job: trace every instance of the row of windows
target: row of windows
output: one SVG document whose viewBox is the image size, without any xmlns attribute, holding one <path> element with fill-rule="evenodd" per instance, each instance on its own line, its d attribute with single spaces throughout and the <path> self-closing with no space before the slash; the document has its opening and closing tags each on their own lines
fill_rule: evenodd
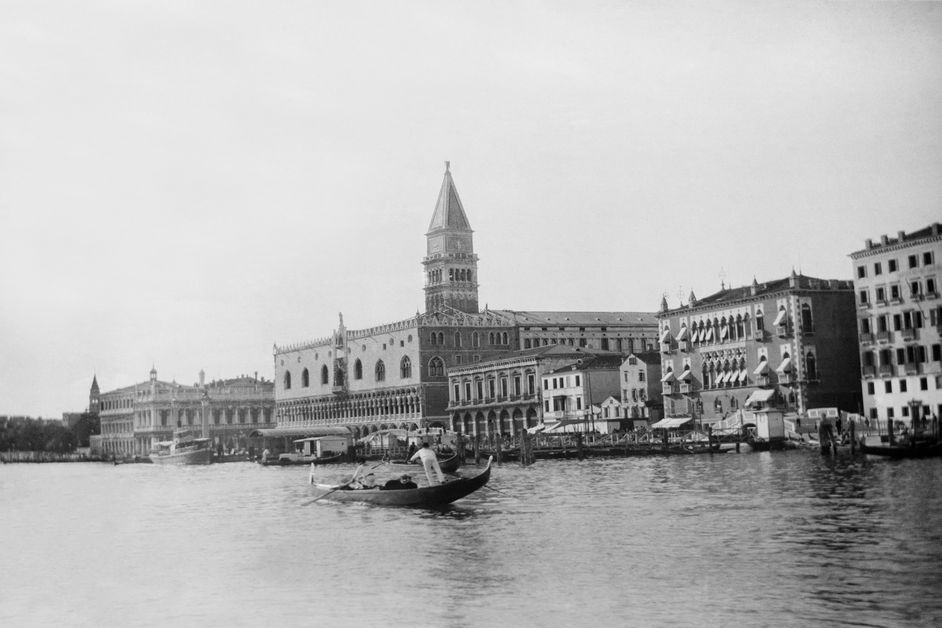
<svg viewBox="0 0 942 628">
<path fill-rule="evenodd" d="M 894 407 L 889 406 L 885 408 L 887 419 L 895 419 L 897 415 Z M 910 409 L 908 405 L 900 406 L 900 416 L 906 418 L 910 417 Z M 879 417 L 878 408 L 872 407 L 869 412 L 869 419 L 878 419 Z M 924 417 L 930 414 L 931 410 L 929 405 L 923 405 L 921 408 L 921 415 Z"/>
<path fill-rule="evenodd" d="M 551 384 L 553 389 L 564 388 L 570 386 L 581 387 L 581 375 L 577 374 L 573 376 L 567 376 L 547 378 L 543 378 L 543 389 L 548 390 Z"/>
<path fill-rule="evenodd" d="M 544 400 L 544 412 L 550 412 L 551 403 L 553 412 L 564 412 L 572 410 L 570 398 L 566 397 L 555 397 L 550 400 Z M 575 397 L 575 410 L 583 410 L 583 401 L 582 397 Z"/>
<path fill-rule="evenodd" d="M 874 317 L 875 325 L 870 318 L 860 318 L 860 331 L 863 341 L 871 341 L 870 335 L 874 333 L 882 334 L 890 331 L 890 325 L 892 325 L 892 331 L 901 332 L 926 328 L 924 316 L 920 310 L 911 310 L 889 315 L 881 315 Z M 939 327 L 942 323 L 942 306 L 929 310 L 929 327 Z"/>
<path fill-rule="evenodd" d="M 499 383 L 500 396 L 505 398 L 509 396 L 510 391 L 508 378 L 502 377 L 498 380 L 490 376 L 486 381 L 482 379 L 477 379 L 472 383 L 471 381 L 457 382 L 453 383 L 453 401 L 469 401 L 488 399 L 493 399 L 497 397 L 497 387 Z M 526 394 L 531 395 L 535 394 L 535 377 L 533 373 L 526 373 Z M 512 394 L 516 396 L 522 395 L 522 380 L 520 375 L 514 375 L 512 380 L 513 390 Z M 464 396 L 460 395 L 463 387 Z M 485 389 L 488 393 L 485 398 Z M 477 395 L 472 395 L 473 391 Z"/>
<path fill-rule="evenodd" d="M 921 256 L 922 266 L 931 266 L 934 262 L 934 256 L 932 251 L 926 251 L 921 254 L 912 254 L 907 257 L 907 265 L 909 269 L 918 268 Z M 896 259 L 889 259 L 887 262 L 887 272 L 898 272 L 898 264 Z M 878 261 L 873 263 L 873 275 L 876 276 L 883 274 L 883 263 Z M 867 277 L 867 265 L 861 265 L 857 267 L 857 277 L 861 279 Z"/>
<path fill-rule="evenodd" d="M 906 379 L 899 379 L 896 386 L 897 391 L 901 393 L 908 393 L 908 383 Z M 919 380 L 919 390 L 924 391 L 929 391 L 928 378 L 922 376 Z M 884 393 L 893 393 L 894 391 L 893 380 L 884 380 Z M 873 381 L 867 381 L 867 395 L 875 395 L 876 383 Z"/>
<path fill-rule="evenodd" d="M 637 370 L 637 381 L 644 382 L 646 379 L 645 370 Z M 627 370 L 623 371 L 624 375 L 624 382 L 630 382 L 631 372 Z"/>
<path fill-rule="evenodd" d="M 488 345 L 501 345 L 506 346 L 510 344 L 510 335 L 506 332 L 488 332 L 487 337 Z M 445 346 L 445 336 L 444 332 L 432 332 L 429 337 L 430 344 L 440 346 Z M 485 334 L 474 331 L 471 335 L 471 347 L 474 348 L 480 347 Z M 454 347 L 459 348 L 463 346 L 462 336 L 460 332 L 455 332 L 453 337 Z"/>
<path fill-rule="evenodd" d="M 920 300 L 925 297 L 935 297 L 939 296 L 937 283 L 935 277 L 928 277 L 924 279 L 914 279 L 909 282 L 909 299 Z M 874 287 L 875 302 L 881 303 L 902 301 L 902 289 L 899 283 Z M 858 293 L 858 301 L 860 305 L 870 304 L 870 293 L 868 289 L 861 289 Z"/>
<path fill-rule="evenodd" d="M 929 351 L 925 345 L 909 345 L 908 346 L 895 349 L 896 364 L 900 366 L 928 362 Z M 862 354 L 862 366 L 867 367 L 876 367 L 878 357 L 880 366 L 893 366 L 894 349 L 887 348 L 877 352 L 867 351 Z M 936 362 L 942 361 L 942 345 L 934 343 L 931 347 L 931 361 Z"/>
<path fill-rule="evenodd" d="M 444 376 L 445 372 L 444 362 L 437 356 L 429 360 L 429 376 L 434 377 Z M 400 361 L 400 379 L 408 379 L 412 378 L 412 365 L 409 356 L 404 356 Z M 383 360 L 378 360 L 374 366 L 374 382 L 383 382 L 386 378 L 386 368 Z M 353 380 L 363 380 L 363 365 L 360 359 L 356 359 L 353 368 Z M 320 371 L 320 385 L 329 385 L 329 368 L 324 364 Z M 301 373 L 301 388 L 310 387 L 310 376 L 308 368 L 304 368 Z M 290 370 L 286 370 L 283 376 L 283 385 L 285 390 L 290 390 L 292 386 L 292 375 Z M 335 385 L 342 385 L 343 372 L 339 370 L 335 373 Z"/>
<path fill-rule="evenodd" d="M 473 281 L 473 272 L 471 269 L 459 268 L 448 268 L 448 282 L 469 282 Z M 427 275 L 428 283 L 433 284 L 441 283 L 444 275 L 442 269 L 431 270 Z"/>
<path fill-rule="evenodd" d="M 729 341 L 735 341 L 749 338 L 749 333 L 754 332 L 757 336 L 761 336 L 764 329 L 764 315 L 761 310 L 755 314 L 754 327 L 750 327 L 750 317 L 748 313 L 727 318 L 723 317 L 692 322 L 688 329 L 686 322 L 681 323 L 680 329 L 674 338 L 679 342 L 688 340 L 696 344 L 705 344 Z M 803 333 L 813 333 L 814 327 L 811 305 L 803 302 L 800 307 L 801 329 Z M 788 316 L 787 311 L 784 307 L 780 307 L 773 322 L 774 327 L 788 326 Z M 671 340 L 669 322 L 662 328 L 661 341 L 662 346 L 670 344 Z"/>
</svg>

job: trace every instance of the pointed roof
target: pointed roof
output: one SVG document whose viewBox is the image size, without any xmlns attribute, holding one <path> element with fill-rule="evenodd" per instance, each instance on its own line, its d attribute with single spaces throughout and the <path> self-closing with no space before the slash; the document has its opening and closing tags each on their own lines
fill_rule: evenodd
<svg viewBox="0 0 942 628">
<path fill-rule="evenodd" d="M 99 386 L 97 382 L 97 374 L 93 374 L 93 381 L 90 390 L 93 392 L 100 392 Z"/>
<path fill-rule="evenodd" d="M 471 229 L 459 197 L 450 172 L 450 162 L 445 161 L 446 169 L 442 185 L 428 231 L 430 233 L 441 230 L 457 230 L 470 231 Z"/>
</svg>

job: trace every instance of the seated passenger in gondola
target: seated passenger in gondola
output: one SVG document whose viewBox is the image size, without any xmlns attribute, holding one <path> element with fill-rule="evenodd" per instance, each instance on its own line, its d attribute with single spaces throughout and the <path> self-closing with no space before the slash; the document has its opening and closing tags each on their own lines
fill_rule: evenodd
<svg viewBox="0 0 942 628">
<path fill-rule="evenodd" d="M 373 489 L 377 488 L 375 481 L 375 475 L 372 473 L 368 473 L 360 480 L 358 488 L 363 489 Z"/>
<path fill-rule="evenodd" d="M 418 488 L 417 484 L 413 482 L 410 475 L 405 474 L 400 477 L 401 478 L 388 480 L 381 489 L 385 490 L 413 489 Z"/>
</svg>

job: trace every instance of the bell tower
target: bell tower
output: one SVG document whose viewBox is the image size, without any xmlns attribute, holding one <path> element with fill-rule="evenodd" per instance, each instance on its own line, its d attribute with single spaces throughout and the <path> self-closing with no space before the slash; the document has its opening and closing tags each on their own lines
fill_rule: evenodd
<svg viewBox="0 0 942 628">
<path fill-rule="evenodd" d="M 468 313 L 478 313 L 477 257 L 473 250 L 473 235 L 450 172 L 450 162 L 446 161 L 444 179 L 427 234 L 427 253 L 423 261 L 426 275 L 425 288 L 426 313 L 431 313 L 453 309 Z"/>
<path fill-rule="evenodd" d="M 93 381 L 90 387 L 88 413 L 96 416 L 99 415 L 100 409 L 100 391 L 97 379 L 97 374 L 93 374 Z"/>
</svg>

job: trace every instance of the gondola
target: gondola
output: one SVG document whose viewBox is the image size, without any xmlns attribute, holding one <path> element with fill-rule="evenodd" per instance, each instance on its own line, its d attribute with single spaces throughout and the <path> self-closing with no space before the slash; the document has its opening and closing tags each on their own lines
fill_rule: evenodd
<svg viewBox="0 0 942 628">
<path fill-rule="evenodd" d="M 340 502 L 361 502 L 375 505 L 420 508 L 440 508 L 469 495 L 487 484 L 490 478 L 492 458 L 489 458 L 485 468 L 474 476 L 447 480 L 444 484 L 410 489 L 397 489 L 389 490 L 377 488 L 369 489 L 352 489 L 346 484 L 335 485 L 321 484 L 314 484 L 315 498 L 310 503 L 321 499 Z"/>
</svg>

